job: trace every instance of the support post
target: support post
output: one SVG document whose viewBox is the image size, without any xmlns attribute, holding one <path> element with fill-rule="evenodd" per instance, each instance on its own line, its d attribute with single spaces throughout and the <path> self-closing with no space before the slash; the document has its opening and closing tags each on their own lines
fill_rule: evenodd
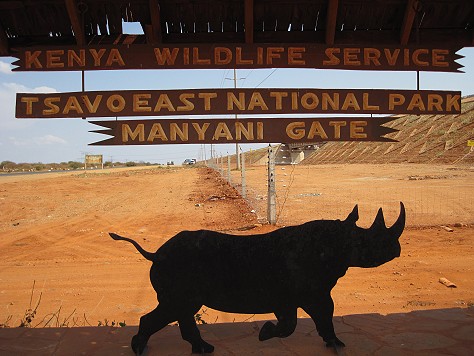
<svg viewBox="0 0 474 356">
<path fill-rule="evenodd" d="M 231 175 L 231 169 L 230 160 L 230 156 L 228 153 L 227 158 L 227 173 L 228 181 L 229 185 L 233 185 L 230 183 L 232 182 Z"/>
<path fill-rule="evenodd" d="M 275 160 L 274 151 L 270 144 L 268 150 L 268 183 L 267 206 L 267 219 L 270 225 L 276 225 L 276 199 L 275 176 Z"/>
<path fill-rule="evenodd" d="M 246 183 L 245 164 L 245 154 L 243 151 L 241 154 L 241 196 L 244 198 L 246 198 Z"/>
</svg>

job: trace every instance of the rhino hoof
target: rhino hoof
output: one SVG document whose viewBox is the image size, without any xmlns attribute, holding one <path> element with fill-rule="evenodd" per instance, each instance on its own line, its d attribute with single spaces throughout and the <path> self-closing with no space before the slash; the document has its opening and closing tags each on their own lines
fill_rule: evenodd
<svg viewBox="0 0 474 356">
<path fill-rule="evenodd" d="M 335 338 L 330 340 L 326 342 L 326 347 L 335 347 L 333 348 L 341 347 L 345 347 L 345 345 L 341 340 L 336 337 Z"/>
<path fill-rule="evenodd" d="M 201 354 L 212 353 L 214 350 L 214 346 L 202 340 L 200 344 L 195 346 L 193 344 L 192 349 L 192 354 Z"/>
<path fill-rule="evenodd" d="M 263 326 L 260 331 L 259 336 L 259 341 L 264 341 L 269 339 L 275 337 L 275 330 L 276 326 L 272 323 L 273 322 L 267 321 Z"/>
<path fill-rule="evenodd" d="M 138 334 L 132 337 L 131 346 L 133 351 L 136 355 L 140 355 L 143 354 L 147 344 L 148 339 L 145 339 Z"/>
</svg>

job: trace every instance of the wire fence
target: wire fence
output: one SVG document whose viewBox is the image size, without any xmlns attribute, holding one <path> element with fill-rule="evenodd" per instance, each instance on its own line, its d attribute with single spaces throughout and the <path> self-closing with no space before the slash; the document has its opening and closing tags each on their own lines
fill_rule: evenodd
<svg viewBox="0 0 474 356">
<path fill-rule="evenodd" d="M 359 226 L 365 227 L 370 226 L 379 208 L 382 208 L 388 225 L 394 222 L 399 214 L 400 202 L 404 203 L 407 214 L 407 226 L 425 226 L 458 224 L 463 225 L 474 224 L 474 169 L 470 167 L 445 167 L 421 165 L 405 166 L 394 166 L 375 165 L 365 172 L 363 168 L 353 165 L 289 166 L 277 166 L 276 175 L 277 225 L 293 225 L 316 219 L 343 219 L 352 209 L 355 204 L 359 205 Z M 265 166 L 251 166 L 246 168 L 246 199 L 261 223 L 267 222 L 267 171 Z M 240 194 L 241 184 L 241 173 L 234 169 L 229 171 L 226 160 L 209 165 L 218 171 L 226 180 L 231 172 L 231 184 Z M 419 175 L 408 174 L 408 172 L 419 171 Z M 391 172 L 386 172 L 389 167 Z"/>
</svg>

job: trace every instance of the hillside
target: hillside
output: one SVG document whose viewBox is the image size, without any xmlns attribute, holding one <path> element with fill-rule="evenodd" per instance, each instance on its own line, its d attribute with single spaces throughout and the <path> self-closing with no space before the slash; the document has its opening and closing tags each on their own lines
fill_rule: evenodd
<svg viewBox="0 0 474 356">
<path fill-rule="evenodd" d="M 385 125 L 400 131 L 386 135 L 399 142 L 328 142 L 300 163 L 303 164 L 342 163 L 415 163 L 470 164 L 474 163 L 474 150 L 467 146 L 467 141 L 474 138 L 474 96 L 463 98 L 462 103 L 461 115 L 403 115 Z"/>
</svg>

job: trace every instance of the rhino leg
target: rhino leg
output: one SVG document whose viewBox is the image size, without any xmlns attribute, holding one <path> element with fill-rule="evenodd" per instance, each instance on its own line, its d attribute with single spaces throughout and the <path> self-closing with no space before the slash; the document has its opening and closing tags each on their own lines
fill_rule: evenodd
<svg viewBox="0 0 474 356">
<path fill-rule="evenodd" d="M 334 331 L 333 321 L 334 303 L 329 293 L 326 296 L 318 298 L 316 302 L 317 306 L 312 305 L 306 305 L 302 306 L 303 310 L 311 317 L 315 324 L 319 335 L 321 336 L 326 343 L 326 346 L 331 347 L 346 346 L 343 342 L 337 338 Z"/>
<path fill-rule="evenodd" d="M 214 350 L 214 346 L 206 342 L 202 339 L 194 318 L 193 313 L 187 316 L 183 316 L 178 319 L 180 329 L 183 340 L 188 341 L 192 346 L 192 353 L 195 354 L 212 353 Z"/>
<path fill-rule="evenodd" d="M 296 327 L 297 321 L 297 308 L 288 308 L 288 309 L 276 312 L 275 313 L 278 321 L 276 325 L 269 321 L 265 323 L 260 331 L 259 336 L 259 340 L 262 341 L 267 340 L 274 337 L 284 338 L 290 336 L 294 331 Z"/>
<path fill-rule="evenodd" d="M 138 355 L 142 354 L 151 335 L 152 335 L 163 328 L 170 323 L 175 321 L 178 319 L 174 316 L 175 314 L 173 308 L 172 308 L 161 303 L 154 310 L 147 314 L 143 315 L 140 319 L 139 330 L 137 334 L 132 338 L 131 346 L 133 351 Z"/>
</svg>

